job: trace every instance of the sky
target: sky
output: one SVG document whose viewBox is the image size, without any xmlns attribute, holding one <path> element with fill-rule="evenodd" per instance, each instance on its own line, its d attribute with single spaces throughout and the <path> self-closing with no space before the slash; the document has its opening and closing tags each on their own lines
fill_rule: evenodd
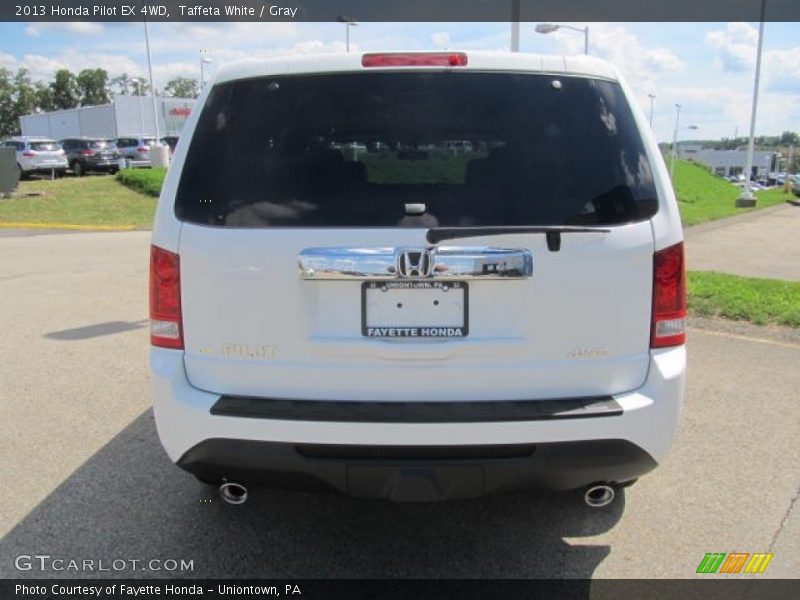
<svg viewBox="0 0 800 600">
<path fill-rule="evenodd" d="M 650 94 L 654 94 L 653 128 L 659 141 L 671 141 L 675 124 L 676 102 L 681 104 L 679 139 L 717 139 L 748 135 L 752 102 L 758 23 L 571 23 L 590 28 L 590 54 L 613 61 L 629 83 L 646 115 L 650 113 Z M 208 57 L 214 62 L 206 67 L 207 77 L 224 63 L 244 59 L 295 53 L 343 52 L 346 44 L 343 23 L 181 23 L 150 23 L 150 34 L 157 88 L 176 76 L 199 78 L 201 57 Z M 124 72 L 131 76 L 147 76 L 143 26 L 138 23 L 0 23 L 0 66 L 13 70 L 27 66 L 33 78 L 49 80 L 57 69 L 105 68 L 111 78 Z M 786 130 L 800 131 L 800 23 L 766 23 L 756 135 L 776 135 Z M 351 29 L 351 51 L 451 49 L 456 50 L 508 50 L 510 46 L 510 24 L 502 23 L 361 23 Z M 583 34 L 564 29 L 545 35 L 534 32 L 535 23 L 521 23 L 520 52 L 555 54 L 583 53 Z"/>
</svg>

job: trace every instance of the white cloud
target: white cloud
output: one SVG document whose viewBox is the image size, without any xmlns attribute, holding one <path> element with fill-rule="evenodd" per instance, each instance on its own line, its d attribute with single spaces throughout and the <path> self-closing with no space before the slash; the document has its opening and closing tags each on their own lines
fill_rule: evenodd
<svg viewBox="0 0 800 600">
<path fill-rule="evenodd" d="M 135 74 L 140 75 L 144 72 L 144 68 L 125 55 L 94 53 L 85 53 L 74 50 L 67 50 L 56 56 L 50 57 L 39 54 L 27 54 L 19 58 L 6 54 L 0 55 L 0 65 L 15 72 L 18 68 L 26 68 L 34 81 L 39 80 L 50 81 L 57 70 L 65 68 L 75 73 L 87 68 L 101 68 L 106 70 L 110 78 L 125 72 L 131 75 Z"/>
<path fill-rule="evenodd" d="M 90 36 L 91 35 L 101 35 L 104 31 L 103 23 L 82 21 L 80 22 L 48 22 L 32 23 L 26 27 L 25 33 L 33 37 L 38 37 L 44 33 L 53 32 L 65 32 L 73 34 Z"/>
<path fill-rule="evenodd" d="M 431 40 L 434 45 L 441 47 L 448 47 L 450 44 L 450 34 L 446 31 L 442 31 L 431 34 Z"/>
<path fill-rule="evenodd" d="M 758 34 L 757 29 L 747 23 L 739 22 L 726 23 L 726 30 L 714 30 L 707 32 L 704 38 L 705 43 L 716 50 L 716 62 L 724 71 L 733 72 L 751 71 L 754 67 Z"/>
<path fill-rule="evenodd" d="M 642 90 L 646 97 L 647 91 L 655 89 L 658 76 L 677 72 L 683 69 L 684 63 L 671 49 L 663 47 L 649 47 L 636 35 L 623 26 L 611 24 L 593 23 L 589 25 L 590 32 L 589 42 L 590 54 L 604 58 L 612 62 L 635 89 Z M 556 39 L 564 54 L 579 54 L 584 52 L 584 36 L 578 32 L 564 29 L 548 34 Z"/>
<path fill-rule="evenodd" d="M 800 94 L 800 45 L 788 49 L 772 50 L 764 53 L 763 61 L 765 74 L 767 79 L 766 89 L 770 91 L 785 93 Z M 798 104 L 797 98 L 794 104 Z"/>
</svg>

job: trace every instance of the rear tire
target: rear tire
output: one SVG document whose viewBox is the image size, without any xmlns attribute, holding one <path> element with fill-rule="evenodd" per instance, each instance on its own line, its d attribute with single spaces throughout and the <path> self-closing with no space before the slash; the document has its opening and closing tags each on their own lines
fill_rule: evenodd
<svg viewBox="0 0 800 600">
<path fill-rule="evenodd" d="M 21 181 L 25 180 L 28 178 L 26 173 L 18 163 L 17 162 L 18 179 Z"/>
<path fill-rule="evenodd" d="M 83 177 L 85 174 L 85 170 L 82 164 L 78 161 L 74 161 L 71 166 L 73 173 L 76 177 Z"/>
</svg>

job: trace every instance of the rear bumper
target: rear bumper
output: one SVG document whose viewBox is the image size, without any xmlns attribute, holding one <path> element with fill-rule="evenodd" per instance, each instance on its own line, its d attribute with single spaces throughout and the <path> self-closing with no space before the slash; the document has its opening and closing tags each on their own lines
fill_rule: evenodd
<svg viewBox="0 0 800 600">
<path fill-rule="evenodd" d="M 601 440 L 520 445 L 453 447 L 418 446 L 404 447 L 295 444 L 223 439 L 204 440 L 185 453 L 176 464 L 205 481 L 221 483 L 223 479 L 252 485 L 309 491 L 335 491 L 355 497 L 384 499 L 396 501 L 431 501 L 477 497 L 489 494 L 525 489 L 570 490 L 596 482 L 624 482 L 632 480 L 655 468 L 656 461 L 642 449 L 625 440 Z"/>
<path fill-rule="evenodd" d="M 187 382 L 181 351 L 151 348 L 151 374 L 156 422 L 161 440 L 173 462 L 206 480 L 225 479 L 309 489 L 331 489 L 357 496 L 401 499 L 433 499 L 467 497 L 520 488 L 573 489 L 599 481 L 626 482 L 654 468 L 667 454 L 677 426 L 683 395 L 686 354 L 683 346 L 653 352 L 646 382 L 640 389 L 614 396 L 614 414 L 559 415 L 555 418 L 469 420 L 383 421 L 377 419 L 342 421 L 293 414 L 248 416 L 211 413 L 221 396 L 196 389 Z M 527 454 L 503 455 L 504 448 L 528 446 Z"/>
<path fill-rule="evenodd" d="M 60 163 L 45 165 L 28 165 L 27 167 L 23 167 L 23 170 L 27 173 L 48 173 L 52 171 L 64 171 L 68 168 L 68 164 L 66 162 L 62 164 Z"/>
<path fill-rule="evenodd" d="M 91 159 L 85 162 L 86 169 L 97 170 L 99 171 L 104 170 L 114 170 L 119 168 L 120 164 L 120 159 Z"/>
</svg>

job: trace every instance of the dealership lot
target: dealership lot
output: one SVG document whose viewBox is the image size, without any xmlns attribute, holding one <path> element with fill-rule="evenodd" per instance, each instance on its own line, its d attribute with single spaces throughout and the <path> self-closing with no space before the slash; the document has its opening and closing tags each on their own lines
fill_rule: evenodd
<svg viewBox="0 0 800 600">
<path fill-rule="evenodd" d="M 723 327 L 701 322 L 690 331 L 688 393 L 679 437 L 667 462 L 606 509 L 590 511 L 573 495 L 525 494 L 435 505 L 394 505 L 296 493 L 253 490 L 251 501 L 239 508 L 222 504 L 213 492 L 170 464 L 159 445 L 153 424 L 147 380 L 147 290 L 148 232 L 28 235 L 0 232 L 0 316 L 5 343 L 0 346 L 0 418 L 4 425 L 0 446 L 3 457 L 0 502 L 0 576 L 91 576 L 94 572 L 17 571 L 15 556 L 44 554 L 69 560 L 132 560 L 193 561 L 193 576 L 341 577 L 691 577 L 706 552 L 774 552 L 766 577 L 794 577 L 800 570 L 798 499 L 800 336 L 745 326 Z M 100 574 L 118 576 L 165 576 L 171 572 L 127 568 Z"/>
</svg>

